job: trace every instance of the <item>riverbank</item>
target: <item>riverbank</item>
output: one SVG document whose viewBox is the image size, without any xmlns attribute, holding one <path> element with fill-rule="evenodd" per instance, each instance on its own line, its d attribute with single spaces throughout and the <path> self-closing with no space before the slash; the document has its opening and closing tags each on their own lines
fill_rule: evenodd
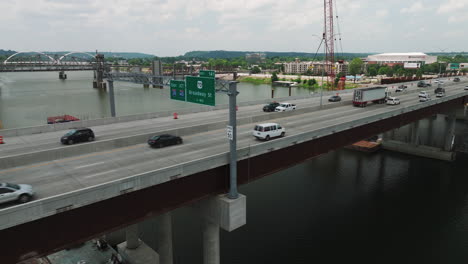
<svg viewBox="0 0 468 264">
<path fill-rule="evenodd" d="M 293 87 L 298 87 L 312 89 L 318 89 L 321 85 L 322 80 L 314 79 L 318 76 L 312 76 L 290 75 L 278 75 L 280 81 L 289 81 L 298 83 Z M 242 76 L 238 77 L 237 81 L 246 83 L 257 84 L 267 84 L 272 85 L 271 77 L 264 74 L 260 75 L 260 76 L 256 75 Z M 349 82 L 346 82 L 345 89 L 352 89 L 367 86 L 362 84 Z M 315 80 L 315 82 L 311 83 L 310 80 Z M 326 80 L 324 78 L 324 83 Z"/>
</svg>

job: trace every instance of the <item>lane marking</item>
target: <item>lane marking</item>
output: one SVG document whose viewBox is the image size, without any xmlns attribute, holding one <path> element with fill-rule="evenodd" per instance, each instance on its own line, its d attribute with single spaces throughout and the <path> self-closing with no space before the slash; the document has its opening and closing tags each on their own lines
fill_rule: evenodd
<svg viewBox="0 0 468 264">
<path fill-rule="evenodd" d="M 89 164 L 75 167 L 73 168 L 78 169 L 92 166 L 99 164 L 102 164 L 106 162 L 96 162 L 98 163 Z"/>
</svg>

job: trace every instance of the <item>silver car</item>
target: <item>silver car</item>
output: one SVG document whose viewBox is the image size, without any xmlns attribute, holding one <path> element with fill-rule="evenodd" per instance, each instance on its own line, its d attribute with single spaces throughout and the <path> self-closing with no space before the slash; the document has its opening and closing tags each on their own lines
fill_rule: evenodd
<svg viewBox="0 0 468 264">
<path fill-rule="evenodd" d="M 0 184 L 0 203 L 3 203 L 17 200 L 21 203 L 25 203 L 31 200 L 34 193 L 32 189 L 32 186 L 24 184 L 1 183 Z"/>
</svg>

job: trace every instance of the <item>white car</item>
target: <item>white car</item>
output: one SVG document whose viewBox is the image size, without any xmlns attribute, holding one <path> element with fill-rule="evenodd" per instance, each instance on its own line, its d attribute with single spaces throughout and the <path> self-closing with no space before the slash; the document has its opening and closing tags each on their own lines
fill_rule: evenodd
<svg viewBox="0 0 468 264">
<path fill-rule="evenodd" d="M 262 123 L 264 124 L 259 124 L 255 126 L 253 132 L 253 136 L 257 138 L 257 139 L 270 140 L 271 138 L 278 137 L 283 137 L 285 134 L 285 129 L 278 124 L 276 123 Z"/>
<path fill-rule="evenodd" d="M 429 95 L 426 91 L 422 91 L 417 95 L 420 97 L 428 97 Z"/>
<path fill-rule="evenodd" d="M 388 105 L 396 105 L 400 104 L 400 102 L 399 98 L 395 97 L 388 97 L 386 103 Z"/>
<path fill-rule="evenodd" d="M 21 203 L 25 203 L 31 200 L 31 199 L 34 194 L 33 189 L 32 191 L 32 186 L 24 184 L 1 183 L 0 183 L 0 203 L 3 203 L 17 200 Z"/>
<path fill-rule="evenodd" d="M 443 92 L 438 92 L 437 94 L 436 92 L 436 97 L 444 97 L 445 95 L 445 93 Z"/>
</svg>

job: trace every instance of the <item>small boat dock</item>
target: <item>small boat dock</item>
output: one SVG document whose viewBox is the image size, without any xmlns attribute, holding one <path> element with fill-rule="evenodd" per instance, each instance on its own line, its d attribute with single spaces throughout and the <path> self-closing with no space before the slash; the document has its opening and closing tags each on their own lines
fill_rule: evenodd
<svg viewBox="0 0 468 264">
<path fill-rule="evenodd" d="M 359 151 L 364 152 L 374 152 L 380 149 L 381 147 L 381 140 L 373 141 L 362 140 L 351 145 L 345 147 L 345 148 Z"/>
</svg>

